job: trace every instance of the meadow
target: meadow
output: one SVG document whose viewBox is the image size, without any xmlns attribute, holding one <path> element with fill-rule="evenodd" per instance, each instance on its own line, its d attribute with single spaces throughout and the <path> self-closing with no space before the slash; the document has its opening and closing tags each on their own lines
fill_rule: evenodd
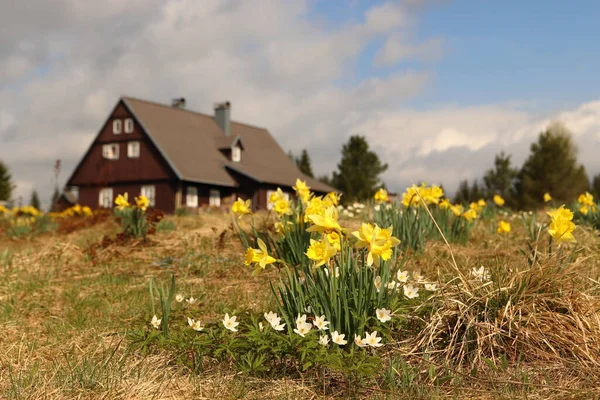
<svg viewBox="0 0 600 400">
<path fill-rule="evenodd" d="M 572 214 L 550 199 L 538 212 L 514 212 L 503 207 L 498 197 L 463 206 L 450 204 L 435 187 L 409 187 L 403 204 L 380 192 L 366 204 L 339 205 L 335 195 L 317 199 L 298 185 L 298 202 L 273 197 L 273 210 L 251 213 L 247 202 L 236 201 L 232 211 L 203 210 L 200 214 L 164 216 L 152 213 L 143 202 L 117 202 L 118 214 L 73 211 L 68 215 L 32 215 L 31 209 L 10 217 L 8 209 L 0 228 L 0 327 L 0 399 L 201 398 L 212 399 L 384 398 L 413 399 L 446 398 L 498 399 L 595 398 L 600 396 L 600 240 L 596 202 L 567 205 Z"/>
</svg>

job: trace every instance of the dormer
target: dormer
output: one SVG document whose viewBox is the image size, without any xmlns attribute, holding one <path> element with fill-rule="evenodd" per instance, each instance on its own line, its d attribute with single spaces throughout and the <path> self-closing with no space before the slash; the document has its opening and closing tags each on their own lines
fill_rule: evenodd
<svg viewBox="0 0 600 400">
<path fill-rule="evenodd" d="M 223 137 L 217 139 L 217 146 L 220 151 L 229 161 L 234 162 L 241 162 L 243 155 L 243 151 L 244 149 L 240 135 L 233 137 Z"/>
</svg>

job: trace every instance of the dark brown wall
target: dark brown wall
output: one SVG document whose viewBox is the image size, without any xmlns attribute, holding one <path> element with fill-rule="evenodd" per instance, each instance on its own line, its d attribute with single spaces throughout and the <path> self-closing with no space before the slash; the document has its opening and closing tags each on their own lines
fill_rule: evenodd
<svg viewBox="0 0 600 400">
<path fill-rule="evenodd" d="M 139 124 L 134 120 L 134 131 L 129 134 L 123 133 L 115 135 L 112 131 L 112 123 L 115 118 L 123 119 L 131 117 L 124 105 L 120 103 L 113 112 L 93 143 L 91 148 L 77 168 L 69 181 L 67 186 L 82 186 L 86 185 L 107 186 L 117 183 L 169 180 L 176 178 L 167 163 L 150 140 L 143 132 Z M 119 143 L 119 159 L 115 160 L 105 159 L 102 154 L 102 144 Z M 128 158 L 127 153 L 127 145 L 128 141 L 140 141 L 140 158 Z"/>
<path fill-rule="evenodd" d="M 175 195 L 176 189 L 174 185 L 168 182 L 145 182 L 144 185 L 154 184 L 156 192 L 155 207 L 165 212 L 170 213 L 174 212 L 175 208 Z M 87 206 L 93 209 L 99 208 L 99 193 L 102 187 L 80 187 L 79 192 L 79 204 Z M 116 197 L 120 194 L 128 193 L 130 203 L 134 203 L 134 198 L 140 195 L 141 188 L 142 184 L 130 184 L 121 184 L 109 185 L 113 190 L 113 204 Z"/>
<path fill-rule="evenodd" d="M 230 198 L 234 192 L 235 188 L 209 185 L 194 183 L 187 182 L 183 182 L 182 199 L 182 207 L 186 207 L 186 202 L 187 188 L 192 186 L 198 188 L 198 207 L 205 207 L 209 205 L 210 190 L 215 189 L 220 191 L 221 201 L 221 206 L 223 207 L 227 206 L 231 202 Z"/>
</svg>

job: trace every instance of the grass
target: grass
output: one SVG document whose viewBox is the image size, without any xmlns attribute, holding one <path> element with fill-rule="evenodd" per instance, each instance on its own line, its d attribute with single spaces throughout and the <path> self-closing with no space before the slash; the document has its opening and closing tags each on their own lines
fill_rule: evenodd
<svg viewBox="0 0 600 400">
<path fill-rule="evenodd" d="M 147 283 L 151 277 L 166 283 L 173 272 L 177 278 L 178 292 L 200 299 L 188 312 L 204 321 L 218 321 L 227 307 L 261 312 L 274 306 L 267 283 L 278 276 L 275 271 L 253 278 L 243 263 L 243 249 L 229 231 L 229 218 L 214 214 L 201 216 L 169 217 L 167 228 L 150 237 L 150 243 L 135 242 L 126 246 L 113 245 L 90 251 L 90 245 L 119 230 L 111 219 L 72 233 L 39 236 L 30 240 L 0 241 L 0 349 L 0 398 L 12 399 L 177 398 L 270 398 L 277 399 L 358 397 L 423 399 L 438 398 L 510 399 L 515 398 L 592 398 L 600 396 L 600 320 L 597 289 L 600 266 L 600 240 L 596 232 L 580 227 L 576 233 L 583 250 L 564 266 L 555 260 L 538 259 L 537 270 L 527 269 L 526 257 L 520 253 L 527 235 L 514 220 L 510 238 L 501 237 L 482 224 L 476 226 L 468 246 L 452 245 L 453 263 L 449 248 L 441 242 L 428 242 L 424 252 L 411 256 L 406 267 L 450 283 L 422 306 L 406 324 L 407 333 L 382 348 L 384 364 L 378 377 L 349 382 L 333 372 L 315 371 L 300 375 L 261 377 L 239 372 L 226 362 L 205 364 L 201 374 L 191 373 L 164 350 L 145 355 L 131 349 L 126 333 L 147 326 L 151 316 Z M 504 287 L 471 287 L 461 280 L 456 267 L 465 275 L 482 264 L 505 277 Z M 498 299 L 496 303 L 484 302 L 486 298 Z"/>
</svg>

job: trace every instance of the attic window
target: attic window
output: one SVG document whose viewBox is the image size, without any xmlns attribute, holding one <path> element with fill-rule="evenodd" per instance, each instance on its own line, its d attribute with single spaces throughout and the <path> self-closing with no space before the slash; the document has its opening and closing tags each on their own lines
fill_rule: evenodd
<svg viewBox="0 0 600 400">
<path fill-rule="evenodd" d="M 129 118 L 127 118 L 126 120 L 125 118 L 124 128 L 124 132 L 127 134 L 129 134 L 133 132 L 134 126 L 133 119 Z"/>
<path fill-rule="evenodd" d="M 115 160 L 119 158 L 119 144 L 117 143 L 113 143 L 111 144 L 107 144 L 103 145 L 102 149 L 103 151 L 103 157 L 107 159 Z"/>
<path fill-rule="evenodd" d="M 131 141 L 133 142 L 128 142 L 127 151 L 129 159 L 130 158 L 139 158 L 140 156 L 140 142 L 138 141 Z"/>
<path fill-rule="evenodd" d="M 122 132 L 122 122 L 120 119 L 116 119 L 114 120 L 113 121 L 113 134 L 121 134 Z"/>
<path fill-rule="evenodd" d="M 235 162 L 240 162 L 241 160 L 241 148 L 237 145 L 235 145 L 232 149 L 232 161 Z"/>
</svg>

